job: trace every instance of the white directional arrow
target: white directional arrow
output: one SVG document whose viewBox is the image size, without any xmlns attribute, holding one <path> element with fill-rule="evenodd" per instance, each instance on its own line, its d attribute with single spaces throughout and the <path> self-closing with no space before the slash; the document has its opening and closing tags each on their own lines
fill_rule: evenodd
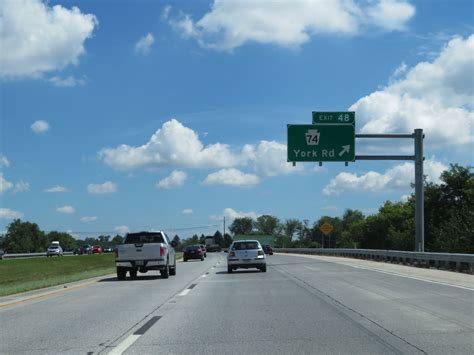
<svg viewBox="0 0 474 355">
<path fill-rule="evenodd" d="M 349 153 L 350 147 L 350 145 L 346 145 L 342 146 L 343 149 L 339 152 L 339 156 L 341 156 L 345 153 Z"/>
</svg>

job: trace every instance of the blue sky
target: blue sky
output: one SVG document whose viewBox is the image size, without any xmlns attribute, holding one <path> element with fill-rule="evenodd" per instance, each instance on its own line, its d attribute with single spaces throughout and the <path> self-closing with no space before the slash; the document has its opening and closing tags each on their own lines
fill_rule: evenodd
<svg viewBox="0 0 474 355">
<path fill-rule="evenodd" d="M 311 124 L 311 111 L 356 111 L 356 133 L 411 133 L 415 127 L 425 129 L 425 172 L 432 181 L 438 181 L 440 173 L 452 163 L 473 165 L 474 40 L 474 3 L 468 0 L 444 1 L 375 0 L 371 1 L 216 1 L 74 1 L 6 0 L 0 6 L 2 25 L 0 63 L 1 88 L 0 177 L 0 232 L 16 217 L 35 222 L 44 230 L 70 231 L 77 237 L 134 230 L 163 229 L 182 235 L 214 232 L 225 214 L 229 222 L 239 216 L 275 215 L 283 221 L 289 218 L 316 220 L 323 215 L 340 216 L 347 207 L 373 214 L 385 200 L 399 201 L 411 193 L 414 171 L 411 162 L 383 162 L 325 163 L 321 168 L 312 163 L 289 165 L 286 161 L 286 124 Z M 356 141 L 356 154 L 413 154 L 413 141 Z M 208 225 L 212 228 L 180 229 Z"/>
</svg>

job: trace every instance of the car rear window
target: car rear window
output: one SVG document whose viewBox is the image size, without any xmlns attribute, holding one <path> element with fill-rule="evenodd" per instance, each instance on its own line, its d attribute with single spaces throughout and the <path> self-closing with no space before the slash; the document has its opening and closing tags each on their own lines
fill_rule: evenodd
<svg viewBox="0 0 474 355">
<path fill-rule="evenodd" d="M 200 246 L 190 246 L 185 249 L 189 250 L 196 250 L 200 249 Z"/>
<path fill-rule="evenodd" d="M 259 248 L 258 243 L 259 242 L 237 242 L 239 243 L 234 243 L 233 250 L 250 250 L 257 249 Z"/>
<path fill-rule="evenodd" d="M 131 233 L 126 236 L 124 244 L 136 244 L 157 243 L 164 243 L 164 239 L 162 234 L 160 233 L 145 233 L 141 232 L 143 233 Z"/>
</svg>

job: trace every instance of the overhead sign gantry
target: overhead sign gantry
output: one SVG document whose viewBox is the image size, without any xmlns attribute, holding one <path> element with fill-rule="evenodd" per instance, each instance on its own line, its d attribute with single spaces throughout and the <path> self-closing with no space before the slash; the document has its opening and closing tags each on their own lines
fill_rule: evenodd
<svg viewBox="0 0 474 355">
<path fill-rule="evenodd" d="M 415 129 L 413 134 L 355 134 L 355 112 L 350 111 L 346 112 L 312 112 L 312 125 L 292 124 L 287 124 L 287 160 L 294 165 L 298 162 L 319 162 L 320 166 L 324 162 L 345 162 L 346 166 L 351 162 L 359 160 L 410 160 L 415 162 L 415 251 L 424 252 L 424 197 L 423 174 L 423 143 L 424 135 L 422 129 Z M 409 138 L 414 139 L 414 155 L 355 155 L 355 138 Z"/>
</svg>

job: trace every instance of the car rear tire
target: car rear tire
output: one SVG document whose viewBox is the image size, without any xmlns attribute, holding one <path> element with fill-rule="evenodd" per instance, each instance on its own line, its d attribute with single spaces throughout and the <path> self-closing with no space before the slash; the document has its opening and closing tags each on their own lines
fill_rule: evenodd
<svg viewBox="0 0 474 355">
<path fill-rule="evenodd" d="M 266 272 L 267 270 L 266 265 L 262 267 L 259 269 L 263 272 Z"/>
<path fill-rule="evenodd" d="M 227 268 L 228 273 L 232 273 L 233 272 L 233 268 L 229 266 L 228 265 L 228 270 Z"/>
<path fill-rule="evenodd" d="M 185 262 L 189 261 L 185 258 L 182 260 Z"/>
<path fill-rule="evenodd" d="M 161 275 L 162 278 L 167 279 L 169 278 L 169 268 L 168 264 L 167 264 L 164 269 L 160 271 Z"/>
<path fill-rule="evenodd" d="M 201 257 L 201 261 L 204 261 L 204 257 Z"/>
<path fill-rule="evenodd" d="M 126 270 L 121 267 L 117 267 L 116 269 L 117 273 L 117 279 L 120 280 L 125 280 L 126 274 Z"/>
<path fill-rule="evenodd" d="M 131 280 L 132 279 L 136 279 L 137 277 L 137 270 L 130 270 L 129 272 Z"/>
<path fill-rule="evenodd" d="M 175 276 L 176 274 L 176 264 L 174 267 L 170 267 L 169 272 L 169 273 L 171 276 Z"/>
</svg>

